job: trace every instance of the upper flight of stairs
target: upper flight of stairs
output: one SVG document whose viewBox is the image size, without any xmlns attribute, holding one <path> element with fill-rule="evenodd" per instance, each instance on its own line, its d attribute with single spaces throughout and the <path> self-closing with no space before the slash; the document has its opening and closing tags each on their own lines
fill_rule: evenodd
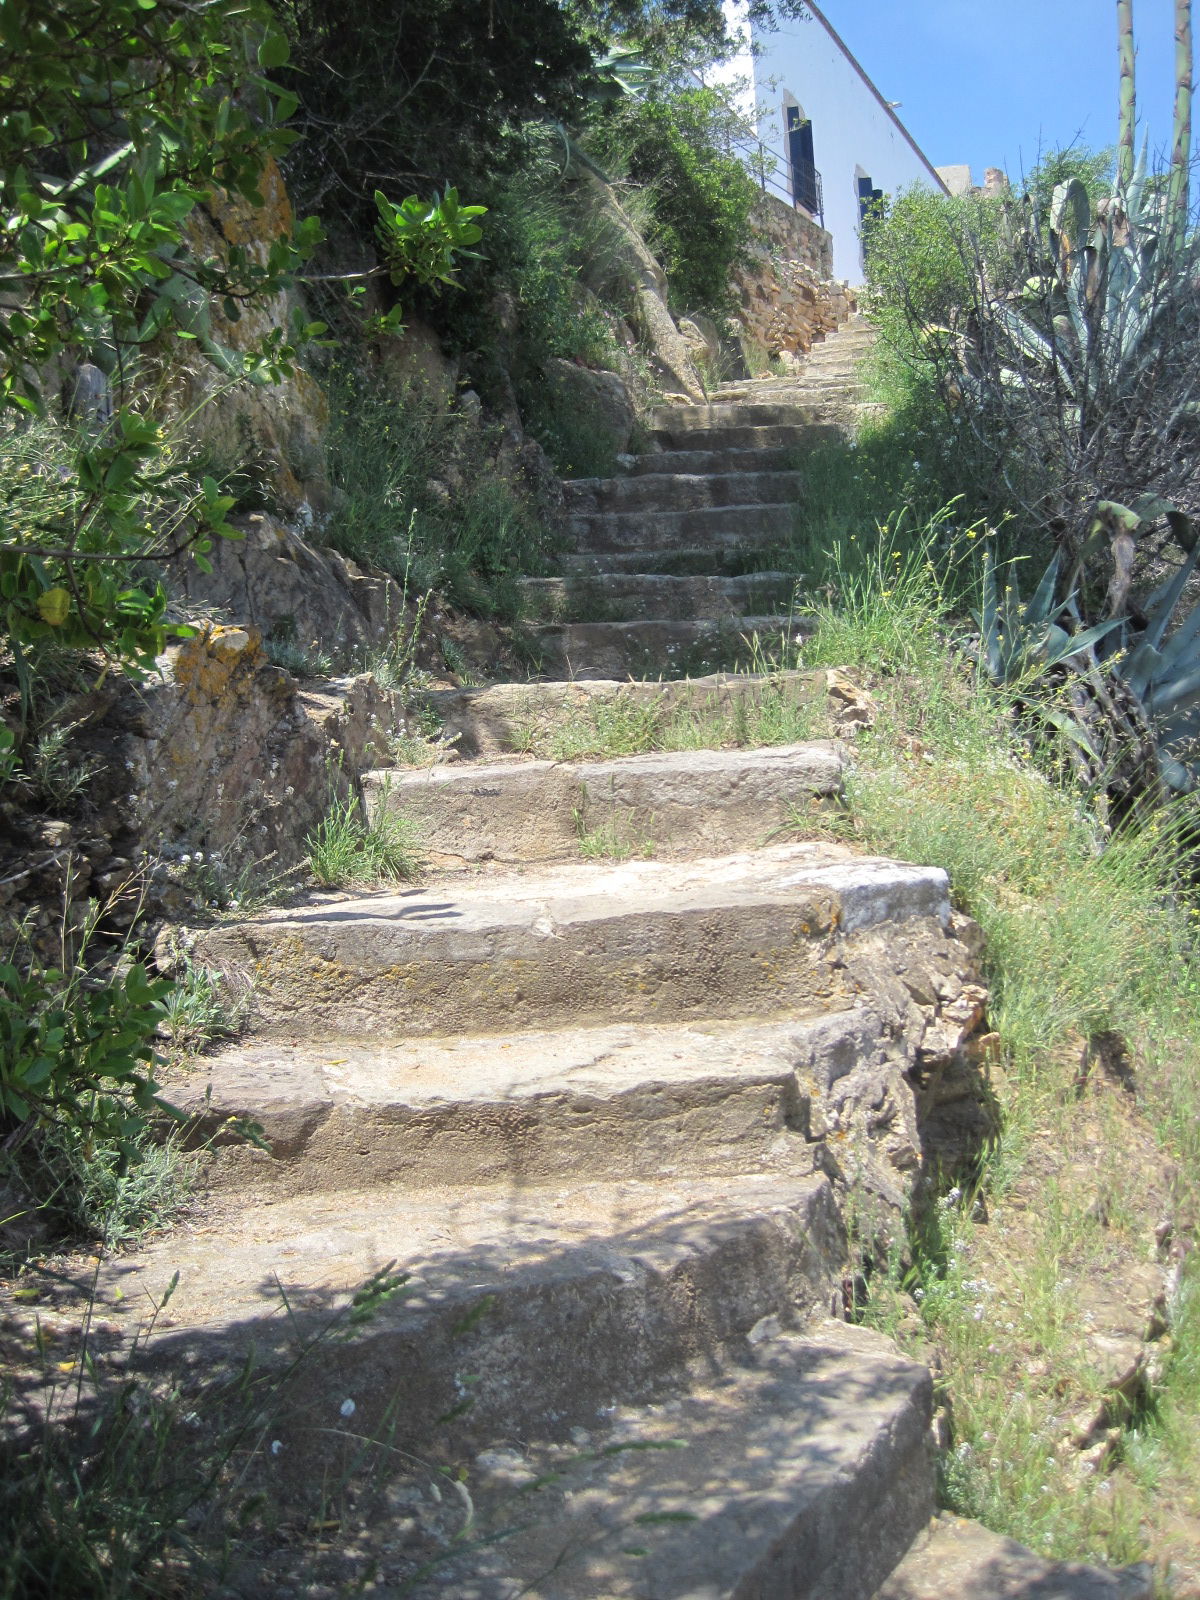
<svg viewBox="0 0 1200 1600">
<path fill-rule="evenodd" d="M 393 1489 L 362 1502 L 360 1546 L 417 1600 L 939 1600 L 1141 1600 L 1138 1578 L 1043 1562 L 1007 1543 L 966 1547 L 960 1524 L 934 1523 L 930 1373 L 879 1335 L 848 1324 L 847 1194 L 899 1211 L 921 1159 L 924 1115 L 918 1085 L 981 1014 L 972 929 L 951 913 L 946 874 L 805 839 L 806 823 L 837 802 L 847 753 L 836 739 L 562 761 L 526 755 L 580 720 L 684 710 L 735 733 L 770 695 L 821 708 L 833 686 L 824 673 L 680 681 L 679 659 L 755 627 L 786 628 L 790 582 L 756 558 L 789 538 L 798 453 L 831 434 L 827 410 L 813 398 L 858 351 L 854 328 L 814 355 L 809 384 L 747 385 L 705 407 L 667 407 L 655 419 L 661 452 L 636 458 L 621 478 L 568 485 L 578 546 L 563 578 L 528 581 L 551 681 L 431 694 L 460 759 L 439 767 L 381 772 L 366 782 L 368 806 L 397 808 L 420 824 L 432 866 L 415 886 L 358 895 L 312 894 L 294 906 L 195 931 L 191 957 L 249 992 L 250 1033 L 167 1084 L 211 1145 L 207 1202 L 196 1222 L 104 1267 L 98 1289 L 113 1319 L 179 1276 L 155 1359 L 185 1351 L 200 1384 L 238 1364 L 253 1341 L 260 1369 L 286 1363 L 360 1283 L 391 1265 L 409 1275 L 404 1293 L 291 1373 L 285 1412 L 271 1420 L 270 1494 L 309 1517 L 327 1515 L 321 1488 L 346 1467 L 347 1439 L 376 1439 Z M 238 1118 L 260 1123 L 267 1151 L 230 1136 Z M 665 681 L 612 683 L 645 665 Z M 583 859 L 596 837 L 619 859 Z M 956 1578 L 936 1581 L 943 1549 Z M 479 1536 L 462 1537 L 466 1503 Z"/>
</svg>

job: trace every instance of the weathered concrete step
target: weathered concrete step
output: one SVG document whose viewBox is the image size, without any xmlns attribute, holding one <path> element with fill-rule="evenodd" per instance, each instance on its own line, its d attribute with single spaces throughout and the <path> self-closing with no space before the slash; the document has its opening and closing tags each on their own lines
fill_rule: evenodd
<svg viewBox="0 0 1200 1600">
<path fill-rule="evenodd" d="M 799 844 L 686 863 L 635 861 L 601 866 L 590 863 L 472 879 L 448 878 L 398 894 L 314 898 L 309 904 L 198 932 L 192 953 L 206 967 L 243 976 L 253 985 L 252 1029 L 284 1038 L 375 1039 L 639 1022 L 770 1016 L 787 1007 L 840 1006 L 855 993 L 842 945 L 846 936 L 868 928 L 949 921 L 948 881 L 943 870 L 855 856 L 841 846 Z"/>
<path fill-rule="evenodd" d="M 591 551 L 617 551 L 633 549 L 670 549 L 677 546 L 761 545 L 772 541 L 785 542 L 795 533 L 795 501 L 764 504 L 746 504 L 675 511 L 598 512 L 568 516 L 565 527 L 580 549 Z"/>
<path fill-rule="evenodd" d="M 751 473 L 796 470 L 797 445 L 760 448 L 706 450 L 697 448 L 659 451 L 626 458 L 625 472 L 630 476 L 670 473 L 702 475 L 746 472 Z M 805 430 L 800 452 L 844 440 L 844 430 L 832 424 L 815 424 Z"/>
<path fill-rule="evenodd" d="M 697 405 L 669 405 L 656 408 L 650 415 L 649 424 L 652 431 L 670 433 L 697 432 L 734 427 L 806 426 L 822 422 L 822 418 L 809 407 L 785 400 L 774 403 L 752 403 Z"/>
<path fill-rule="evenodd" d="M 562 763 L 544 760 L 486 765 L 449 764 L 416 771 L 376 772 L 363 778 L 369 812 L 388 808 L 413 819 L 435 866 L 578 860 L 588 841 L 607 841 L 610 854 L 711 855 L 763 844 L 816 800 L 840 794 L 845 760 L 842 746 L 828 741 L 744 750 L 698 750 L 637 755 L 603 761 Z"/>
<path fill-rule="evenodd" d="M 925 1435 L 930 1404 L 929 1375 L 877 1334 L 827 1320 L 803 1335 L 785 1333 L 764 1339 L 737 1361 L 717 1362 L 685 1392 L 648 1407 L 623 1407 L 576 1452 L 503 1451 L 483 1457 L 498 1468 L 495 1487 L 476 1481 L 482 1525 L 504 1527 L 515 1521 L 511 1477 L 514 1456 L 527 1475 L 552 1479 L 525 1510 L 513 1535 L 447 1563 L 413 1592 L 416 1600 L 433 1600 L 450 1589 L 457 1600 L 787 1600 L 866 1600 L 932 1508 L 931 1472 Z"/>
<path fill-rule="evenodd" d="M 253 1342 L 258 1370 L 294 1361 L 296 1349 L 329 1325 L 330 1310 L 386 1266 L 409 1275 L 407 1294 L 383 1304 L 352 1339 L 325 1338 L 315 1359 L 298 1365 L 289 1379 L 287 1411 L 270 1425 L 280 1445 L 274 1467 L 313 1490 L 329 1457 L 343 1461 L 339 1408 L 352 1399 L 355 1435 L 417 1450 L 425 1461 L 444 1448 L 481 1447 L 498 1439 L 563 1438 L 572 1425 L 595 1426 L 612 1404 L 640 1402 L 698 1358 L 717 1359 L 769 1316 L 792 1328 L 829 1306 L 846 1260 L 843 1227 L 828 1179 L 746 1175 L 733 1188 L 726 1176 L 558 1187 L 345 1192 L 242 1203 L 236 1195 L 212 1197 L 201 1222 L 102 1267 L 97 1290 L 106 1315 L 141 1315 L 146 1294 L 159 1297 L 177 1274 L 170 1310 L 175 1331 L 157 1330 L 152 1357 L 171 1371 L 181 1346 L 203 1382 L 238 1364 Z"/>
<path fill-rule="evenodd" d="M 1156 1592 L 1152 1569 L 1144 1563 L 1114 1571 L 1080 1563 L 1046 1560 L 1013 1540 L 994 1533 L 973 1522 L 943 1512 L 925 1531 L 877 1592 L 875 1600 L 996 1600 L 1152 1600 Z"/>
<path fill-rule="evenodd" d="M 660 679 L 667 675 L 690 676 L 756 662 L 765 649 L 780 651 L 811 630 L 811 622 L 801 617 L 764 615 L 684 620 L 649 619 L 630 622 L 592 622 L 543 625 L 534 632 L 543 674 L 552 677 L 608 679 L 623 677 Z"/>
<path fill-rule="evenodd" d="M 589 581 L 587 574 L 574 578 L 528 578 L 520 581 L 527 620 L 549 622 L 618 619 L 624 620 L 725 618 L 788 607 L 795 587 L 794 576 L 781 572 L 761 572 L 730 577 L 705 575 L 686 577 L 658 574 L 609 574 L 603 582 Z"/>
<path fill-rule="evenodd" d="M 670 451 L 695 449 L 707 452 L 747 449 L 752 450 L 787 448 L 802 451 L 812 448 L 815 443 L 828 442 L 828 431 L 833 421 L 820 405 L 810 405 L 800 408 L 812 419 L 806 424 L 754 425 L 736 422 L 721 426 L 696 425 L 689 427 L 655 429 L 653 436 Z M 814 439 L 813 431 L 819 425 L 821 432 L 821 439 Z"/>
<path fill-rule="evenodd" d="M 886 1053 L 885 1024 L 873 1011 L 860 1008 L 770 1024 L 639 1025 L 365 1045 L 260 1044 L 232 1047 L 164 1078 L 166 1096 L 192 1118 L 191 1135 L 211 1150 L 206 1178 L 241 1195 L 325 1193 L 390 1186 L 406 1192 L 483 1186 L 693 1178 L 756 1171 L 807 1177 L 823 1166 L 822 1112 L 811 1109 L 850 1068 L 868 1069 Z M 231 1137 L 230 1118 L 257 1121 L 271 1147 L 269 1153 Z"/>
<path fill-rule="evenodd" d="M 761 724 L 764 709 L 786 725 L 796 720 L 786 713 L 804 710 L 804 719 L 822 716 L 838 691 L 830 673 L 787 671 L 771 675 L 724 673 L 695 679 L 639 682 L 590 680 L 558 683 L 511 684 L 430 692 L 423 697 L 423 708 L 440 723 L 443 736 L 464 759 L 486 759 L 510 753 L 560 753 L 567 749 L 582 754 L 657 748 L 672 730 L 687 729 L 689 745 L 745 745 L 751 727 L 755 743 L 771 742 Z M 795 742 L 794 732 L 778 742 Z"/>
<path fill-rule="evenodd" d="M 567 511 L 572 515 L 633 511 L 676 512 L 720 506 L 761 505 L 798 502 L 803 487 L 803 474 L 793 470 L 697 474 L 662 472 L 607 478 L 576 479 L 563 483 Z"/>
</svg>

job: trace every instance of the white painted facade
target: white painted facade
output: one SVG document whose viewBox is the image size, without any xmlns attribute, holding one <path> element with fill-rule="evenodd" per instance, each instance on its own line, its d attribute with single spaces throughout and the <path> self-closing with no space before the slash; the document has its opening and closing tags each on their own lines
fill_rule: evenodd
<svg viewBox="0 0 1200 1600">
<path fill-rule="evenodd" d="M 744 51 L 720 71 L 718 78 L 731 88 L 743 111 L 756 122 L 759 138 L 774 161 L 773 191 L 800 193 L 808 211 L 820 207 L 822 224 L 833 236 L 834 276 L 856 286 L 864 281 L 864 257 L 860 230 L 861 208 L 871 192 L 891 194 L 914 185 L 945 189 L 941 178 L 819 9 L 806 0 L 809 17 L 784 21 L 771 30 L 747 23 L 744 0 L 725 0 L 731 32 L 746 39 Z M 821 201 L 815 203 L 802 152 L 798 170 L 788 156 L 811 140 L 812 164 L 820 178 Z"/>
</svg>

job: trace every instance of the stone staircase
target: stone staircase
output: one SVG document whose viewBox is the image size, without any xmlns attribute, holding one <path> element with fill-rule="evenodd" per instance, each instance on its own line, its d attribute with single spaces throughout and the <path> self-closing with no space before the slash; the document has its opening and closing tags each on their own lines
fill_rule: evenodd
<svg viewBox="0 0 1200 1600">
<path fill-rule="evenodd" d="M 775 701 L 822 711 L 847 701 L 833 674 L 679 680 L 668 663 L 722 626 L 743 632 L 788 603 L 788 580 L 754 560 L 788 534 L 794 451 L 829 434 L 825 410 L 793 383 L 781 401 L 763 383 L 700 408 L 667 408 L 654 419 L 662 451 L 635 458 L 621 478 L 570 485 L 577 547 L 563 578 L 529 583 L 549 660 L 577 678 L 432 696 L 460 757 L 450 764 L 374 775 L 368 802 L 416 817 L 432 852 L 429 876 L 399 892 L 309 895 L 301 904 L 195 932 L 193 957 L 251 992 L 250 1035 L 168 1086 L 213 1142 L 208 1200 L 193 1224 L 103 1269 L 114 1314 L 180 1274 L 157 1359 L 181 1354 L 206 1376 L 234 1369 L 253 1340 L 262 1369 L 285 1362 L 371 1274 L 402 1270 L 408 1281 L 350 1338 L 330 1339 L 290 1374 L 286 1410 L 269 1423 L 268 1494 L 319 1517 L 355 1438 L 378 1440 L 386 1486 L 337 1502 L 356 1545 L 377 1563 L 374 1592 L 482 1600 L 868 1600 L 869 1596 L 1137 1597 L 1137 1578 L 984 1553 L 967 1562 L 958 1525 L 934 1524 L 930 1372 L 844 1317 L 852 1296 L 846 1205 L 894 1222 L 938 1136 L 938 1107 L 970 1093 L 961 1048 L 981 1014 L 974 929 L 951 912 L 946 874 L 804 839 L 805 821 L 836 800 L 847 753 L 834 739 L 752 748 L 728 735 Z M 727 745 L 569 762 L 527 755 L 592 722 L 682 710 Z M 665 682 L 618 682 L 641 649 L 668 668 Z M 262 1594 L 308 1593 L 281 1555 Z M 228 1136 L 229 1118 L 255 1118 L 270 1149 L 255 1149 Z M 929 1587 L 944 1539 L 956 1541 L 954 1584 Z M 583 840 L 599 835 L 621 859 L 584 859 Z M 589 618 L 593 595 L 613 614 Z"/>
</svg>

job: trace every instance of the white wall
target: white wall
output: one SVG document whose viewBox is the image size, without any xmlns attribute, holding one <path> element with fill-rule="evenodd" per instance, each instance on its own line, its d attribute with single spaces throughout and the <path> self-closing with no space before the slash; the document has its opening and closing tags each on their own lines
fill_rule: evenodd
<svg viewBox="0 0 1200 1600">
<path fill-rule="evenodd" d="M 777 180 L 786 187 L 788 178 L 784 104 L 795 103 L 812 123 L 815 164 L 823 183 L 824 225 L 834 238 L 834 275 L 858 286 L 865 277 L 859 227 L 858 176 L 870 176 L 874 187 L 889 194 L 914 184 L 940 186 L 931 168 L 822 21 L 815 16 L 809 21 L 789 20 L 772 30 L 753 28 L 754 58 L 748 48 L 726 71 L 753 77 L 756 87 L 759 137 L 778 160 Z M 744 26 L 744 3 L 728 0 L 726 11 L 731 24 Z"/>
</svg>

